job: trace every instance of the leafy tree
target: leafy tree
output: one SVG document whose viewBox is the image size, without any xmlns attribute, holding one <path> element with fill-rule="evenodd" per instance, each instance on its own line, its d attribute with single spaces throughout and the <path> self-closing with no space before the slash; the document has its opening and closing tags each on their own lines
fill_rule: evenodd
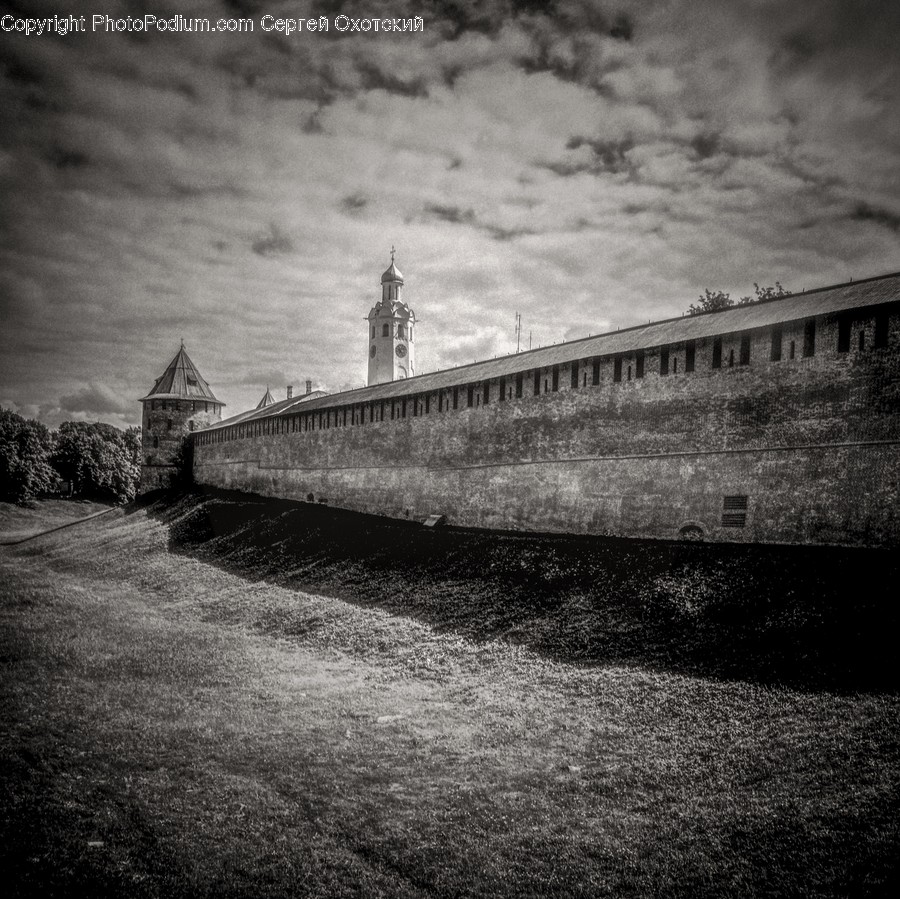
<svg viewBox="0 0 900 899">
<path fill-rule="evenodd" d="M 0 499 L 13 502 L 22 503 L 36 496 L 53 491 L 58 485 L 58 478 L 51 464 L 52 440 L 49 430 L 42 423 L 26 419 L 14 412 L 0 408 Z"/>
<path fill-rule="evenodd" d="M 691 304 L 688 310 L 688 314 L 693 315 L 707 312 L 718 311 L 733 306 L 734 302 L 731 298 L 729 293 L 718 291 L 712 292 L 706 288 L 705 295 L 700 295 L 699 303 Z"/>
<path fill-rule="evenodd" d="M 126 503 L 134 497 L 140 474 L 140 445 L 139 428 L 130 428 L 124 431 L 107 424 L 69 421 L 62 424 L 59 429 L 53 461 L 57 470 L 64 479 L 71 482 L 73 491 L 77 495 Z"/>
<path fill-rule="evenodd" d="M 721 310 L 734 306 L 735 302 L 728 293 L 721 291 L 712 291 L 705 289 L 705 295 L 700 296 L 698 303 L 692 304 L 687 311 L 690 315 Z M 791 291 L 784 288 L 777 280 L 774 287 L 770 286 L 761 288 L 758 283 L 754 282 L 755 296 L 744 296 L 739 299 L 738 304 L 742 305 L 791 295 Z"/>
</svg>

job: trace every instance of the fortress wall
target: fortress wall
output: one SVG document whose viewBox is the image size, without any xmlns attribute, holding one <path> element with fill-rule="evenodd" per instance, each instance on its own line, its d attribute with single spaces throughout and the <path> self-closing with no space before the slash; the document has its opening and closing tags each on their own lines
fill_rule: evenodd
<svg viewBox="0 0 900 899">
<path fill-rule="evenodd" d="M 499 402 L 499 381 L 490 382 L 489 404 L 465 408 L 466 390 L 460 390 L 460 409 L 440 412 L 433 394 L 429 414 L 414 416 L 408 400 L 406 418 L 378 421 L 358 425 L 199 443 L 195 452 L 195 476 L 202 483 L 298 499 L 315 498 L 349 509 L 419 519 L 433 513 L 445 514 L 451 524 L 635 536 L 675 537 L 683 526 L 694 522 L 709 538 L 724 540 L 868 544 L 900 541 L 897 513 L 900 413 L 897 318 L 893 318 L 889 348 L 858 352 L 857 331 L 874 328 L 874 320 L 855 320 L 851 353 L 837 353 L 837 319 L 818 319 L 815 356 L 802 359 L 803 323 L 783 326 L 783 361 L 769 362 L 771 333 L 751 332 L 751 364 L 739 365 L 740 336 L 723 338 L 723 369 L 711 369 L 712 340 L 696 342 L 696 371 L 685 374 L 683 345 L 669 348 L 670 375 L 661 375 L 659 349 L 645 352 L 645 377 L 613 383 L 614 360 L 601 360 L 599 385 L 592 386 L 593 363 L 579 366 L 579 387 L 572 388 L 569 365 L 559 366 L 558 391 L 534 396 L 532 372 L 525 380 L 523 398 Z M 743 527 L 723 527 L 724 497 L 748 496 Z M 552 371 L 542 372 L 541 386 L 552 386 Z M 789 340 L 795 340 L 795 359 L 789 359 Z M 735 367 L 726 362 L 734 347 Z M 483 399 L 483 381 L 474 394 Z"/>
</svg>

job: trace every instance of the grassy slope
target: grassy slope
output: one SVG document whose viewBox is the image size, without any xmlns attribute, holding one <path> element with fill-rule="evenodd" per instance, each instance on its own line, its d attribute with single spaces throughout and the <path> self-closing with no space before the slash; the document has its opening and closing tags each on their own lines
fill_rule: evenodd
<svg viewBox="0 0 900 899">
<path fill-rule="evenodd" d="M 108 509 L 109 505 L 83 500 L 63 500 L 47 499 L 35 501 L 26 506 L 20 506 L 10 503 L 0 503 L 0 543 L 22 539 Z"/>
<path fill-rule="evenodd" d="M 852 676 L 826 659 L 827 641 L 812 639 L 814 665 L 791 668 L 803 690 L 754 684 L 776 664 L 764 653 L 737 653 L 757 665 L 750 681 L 696 676 L 718 603 L 699 595 L 692 579 L 713 563 L 694 547 L 685 558 L 666 547 L 535 540 L 461 533 L 419 540 L 413 530 L 382 531 L 325 511 L 218 499 L 109 515 L 1 552 L 0 625 L 3 808 L 0 853 L 13 894 L 69 895 L 81 890 L 127 896 L 352 895 L 880 895 L 898 882 L 898 698 L 893 691 L 846 692 Z M 639 611 L 604 620 L 603 591 L 587 590 L 604 566 L 614 592 Z M 356 604 L 297 591 L 301 579 L 357 596 Z M 693 640 L 684 654 L 663 636 L 665 617 Z M 401 565 L 380 556 L 402 536 L 411 557 Z M 583 561 L 588 574 L 554 573 L 570 552 Z M 815 679 L 841 679 L 843 693 L 812 688 Z M 740 618 L 738 632 L 758 632 L 765 617 Z M 487 638 L 500 633 L 528 640 L 534 649 Z M 776 599 L 757 597 L 778 630 Z M 474 551 L 493 548 L 499 574 Z M 441 554 L 444 576 L 428 565 L 429 551 Z M 638 648 L 644 636 L 651 645 L 643 660 Z M 390 614 L 406 605 L 416 618 Z"/>
</svg>

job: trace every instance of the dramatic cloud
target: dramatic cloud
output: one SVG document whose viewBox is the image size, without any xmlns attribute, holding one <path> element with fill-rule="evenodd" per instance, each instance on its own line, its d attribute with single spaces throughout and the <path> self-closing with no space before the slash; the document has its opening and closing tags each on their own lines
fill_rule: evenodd
<svg viewBox="0 0 900 899">
<path fill-rule="evenodd" d="M 193 16 L 252 18 L 253 32 L 0 35 L 0 398 L 53 424 L 68 416 L 137 423 L 143 396 L 184 339 L 194 360 L 233 414 L 256 404 L 269 383 L 275 396 L 310 379 L 322 387 L 360 386 L 366 371 L 365 315 L 376 297 L 392 243 L 406 279 L 406 296 L 420 317 L 418 364 L 425 371 L 512 351 L 516 311 L 536 345 L 679 313 L 707 287 L 747 295 L 755 281 L 801 288 L 897 269 L 900 244 L 900 64 L 895 46 L 900 4 L 875 0 L 677 0 L 620 4 L 597 0 L 319 0 L 305 3 L 207 0 Z M 332 23 L 340 13 L 352 18 L 423 16 L 423 32 L 338 32 Z M 261 16 L 329 16 L 329 32 L 282 34 L 261 29 Z M 35 1 L 24 16 L 79 13 L 79 3 Z M 113 17 L 143 14 L 144 5 L 118 0 L 103 10 Z M 180 4 L 158 0 L 155 15 L 189 15 Z"/>
</svg>

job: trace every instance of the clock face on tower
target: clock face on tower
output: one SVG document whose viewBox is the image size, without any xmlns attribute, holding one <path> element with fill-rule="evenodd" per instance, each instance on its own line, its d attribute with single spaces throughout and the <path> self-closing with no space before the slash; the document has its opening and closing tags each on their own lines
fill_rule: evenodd
<svg viewBox="0 0 900 899">
<path fill-rule="evenodd" d="M 398 345 L 395 350 L 396 355 L 401 358 L 405 356 L 407 352 L 407 348 L 403 345 Z"/>
</svg>

